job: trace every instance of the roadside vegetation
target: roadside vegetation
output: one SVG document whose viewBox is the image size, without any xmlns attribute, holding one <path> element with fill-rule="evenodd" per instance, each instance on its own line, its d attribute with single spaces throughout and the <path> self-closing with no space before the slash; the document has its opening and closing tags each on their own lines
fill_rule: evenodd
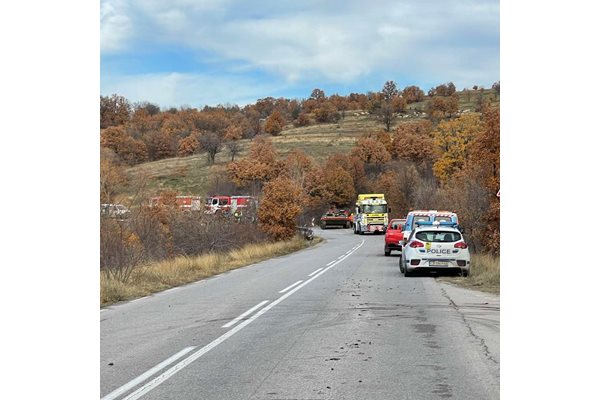
<svg viewBox="0 0 600 400">
<path fill-rule="evenodd" d="M 137 266 L 131 270 L 128 279 L 124 281 L 110 274 L 101 273 L 100 286 L 101 306 L 107 306 L 120 301 L 130 300 L 216 275 L 227 271 L 306 248 L 320 242 L 319 238 L 309 242 L 297 236 L 289 240 L 272 243 L 250 244 L 234 250 L 222 252 L 212 252 L 197 256 L 180 256 L 170 259 Z"/>
<path fill-rule="evenodd" d="M 471 255 L 471 272 L 470 276 L 466 278 L 450 277 L 440 277 L 439 280 L 460 286 L 495 294 L 500 294 L 500 258 L 491 254 L 480 254 L 476 253 Z"/>
</svg>

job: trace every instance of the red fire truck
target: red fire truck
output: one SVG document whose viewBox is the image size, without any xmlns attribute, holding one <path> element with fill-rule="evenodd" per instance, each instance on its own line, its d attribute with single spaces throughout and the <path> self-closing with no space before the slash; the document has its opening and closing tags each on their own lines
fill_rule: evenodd
<svg viewBox="0 0 600 400">
<path fill-rule="evenodd" d="M 226 213 L 236 213 L 234 212 L 242 213 L 244 209 L 257 204 L 252 196 L 209 196 L 205 202 L 205 214 Z"/>
<path fill-rule="evenodd" d="M 179 208 L 183 210 L 190 210 L 197 211 L 201 210 L 202 200 L 201 202 L 201 197 L 197 196 L 176 196 L 176 203 Z M 161 196 L 157 196 L 150 199 L 150 207 L 155 207 L 163 205 L 163 200 Z"/>
</svg>

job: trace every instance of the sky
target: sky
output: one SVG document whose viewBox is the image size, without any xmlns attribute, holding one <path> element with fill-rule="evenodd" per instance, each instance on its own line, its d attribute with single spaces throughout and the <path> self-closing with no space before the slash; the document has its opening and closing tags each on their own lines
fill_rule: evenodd
<svg viewBox="0 0 600 400">
<path fill-rule="evenodd" d="M 453 82 L 459 90 L 477 85 L 487 87 L 500 80 L 500 19 L 499 0 L 485 0 L 307 1 L 298 2 L 222 0 L 100 0 L 100 95 L 120 94 L 133 102 L 148 101 L 165 108 L 170 107 L 228 104 L 246 105 L 264 97 L 308 98 L 315 87 L 324 90 L 326 95 L 375 92 L 380 90 L 386 81 L 393 80 L 399 89 L 415 84 L 425 91 L 442 83 Z"/>
</svg>

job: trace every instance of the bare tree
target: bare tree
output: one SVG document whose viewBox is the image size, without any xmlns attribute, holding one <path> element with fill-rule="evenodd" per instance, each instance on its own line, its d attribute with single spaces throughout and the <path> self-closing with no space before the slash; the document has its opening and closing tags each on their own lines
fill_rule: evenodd
<svg viewBox="0 0 600 400">
<path fill-rule="evenodd" d="M 201 151 L 206 152 L 208 156 L 208 160 L 210 164 L 214 164 L 216 155 L 221 151 L 222 147 L 222 143 L 221 139 L 217 134 L 213 132 L 209 132 L 200 136 L 199 140 L 201 145 Z"/>
<path fill-rule="evenodd" d="M 226 143 L 227 152 L 231 157 L 231 161 L 233 162 L 235 158 L 235 156 L 239 154 L 241 150 L 241 147 L 238 141 L 230 141 Z"/>
</svg>

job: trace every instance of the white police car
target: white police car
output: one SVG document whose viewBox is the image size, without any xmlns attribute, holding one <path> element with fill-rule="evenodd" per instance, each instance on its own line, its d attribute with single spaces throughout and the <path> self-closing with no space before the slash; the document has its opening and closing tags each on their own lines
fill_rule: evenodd
<svg viewBox="0 0 600 400">
<path fill-rule="evenodd" d="M 403 249 L 399 263 L 400 271 L 406 276 L 410 276 L 414 271 L 436 270 L 455 270 L 466 277 L 470 274 L 470 255 L 467 244 L 456 224 L 452 222 L 426 221 L 418 221 Z"/>
</svg>

